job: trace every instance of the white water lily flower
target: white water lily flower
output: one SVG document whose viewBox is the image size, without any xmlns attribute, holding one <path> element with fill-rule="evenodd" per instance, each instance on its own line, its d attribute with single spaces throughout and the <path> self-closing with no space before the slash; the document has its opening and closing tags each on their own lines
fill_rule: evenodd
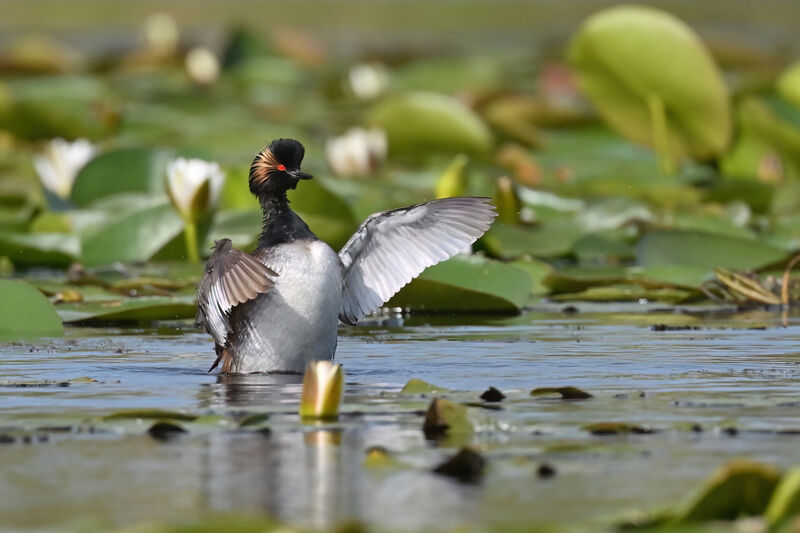
<svg viewBox="0 0 800 533">
<path fill-rule="evenodd" d="M 343 176 L 366 175 L 376 168 L 385 159 L 387 151 L 387 139 L 384 131 L 376 128 L 368 130 L 360 128 L 351 128 L 344 135 L 330 139 L 326 142 L 326 155 L 329 166 L 338 175 Z"/>
<path fill-rule="evenodd" d="M 342 396 L 344 377 L 341 365 L 334 364 L 329 361 L 312 361 L 307 365 L 303 381 L 303 386 L 300 405 L 300 416 L 304 418 L 336 418 L 338 414 Z"/>
<path fill-rule="evenodd" d="M 167 191 L 172 202 L 178 212 L 184 220 L 196 220 L 203 214 L 211 210 L 217 204 L 226 177 L 218 163 L 205 161 L 200 159 L 188 159 L 180 157 L 169 163 L 167 170 Z"/>
<path fill-rule="evenodd" d="M 63 199 L 68 199 L 75 180 L 80 170 L 97 152 L 96 147 L 86 139 L 79 139 L 73 142 L 69 142 L 62 138 L 54 138 L 47 144 L 42 154 L 34 156 L 33 163 L 43 185 L 46 189 Z"/>
<path fill-rule="evenodd" d="M 350 89 L 357 98 L 365 100 L 374 99 L 385 91 L 388 86 L 389 80 L 388 70 L 381 63 L 372 63 L 370 64 L 361 64 L 353 66 L 348 73 L 348 80 L 350 85 Z"/>
<path fill-rule="evenodd" d="M 209 85 L 213 83 L 218 79 L 220 72 L 220 64 L 215 54 L 209 49 L 205 47 L 199 46 L 190 50 L 186 56 L 185 61 L 185 66 L 189 75 L 194 82 L 201 85 Z"/>
</svg>

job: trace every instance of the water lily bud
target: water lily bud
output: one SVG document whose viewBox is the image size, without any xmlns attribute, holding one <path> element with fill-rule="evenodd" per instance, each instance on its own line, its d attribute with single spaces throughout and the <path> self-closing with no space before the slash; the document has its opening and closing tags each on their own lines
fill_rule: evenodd
<svg viewBox="0 0 800 533">
<path fill-rule="evenodd" d="M 343 371 L 340 365 L 334 364 L 329 361 L 313 361 L 307 365 L 303 381 L 303 387 L 300 405 L 300 417 L 305 418 L 337 418 L 343 390 Z"/>
<path fill-rule="evenodd" d="M 187 55 L 185 61 L 186 70 L 193 81 L 200 85 L 209 85 L 215 82 L 219 76 L 220 72 L 220 64 L 215 54 L 207 48 L 198 46 L 190 50 Z"/>
<path fill-rule="evenodd" d="M 348 78 L 350 89 L 357 98 L 364 100 L 374 99 L 385 91 L 388 86 L 389 78 L 387 69 L 381 63 L 374 63 L 370 64 L 361 64 L 353 66 L 349 71 Z"/>
<path fill-rule="evenodd" d="M 517 224 L 520 220 L 520 213 L 522 206 L 516 190 L 511 179 L 506 176 L 501 176 L 497 181 L 493 199 L 493 202 L 497 209 L 498 219 L 504 223 L 509 224 Z"/>
<path fill-rule="evenodd" d="M 73 142 L 69 142 L 60 137 L 49 141 L 41 155 L 34 156 L 33 164 L 45 189 L 53 193 L 61 199 L 68 199 L 75 180 L 80 170 L 95 154 L 97 150 L 95 146 L 86 139 L 79 139 Z"/>
<path fill-rule="evenodd" d="M 175 208 L 184 220 L 198 220 L 201 216 L 214 208 L 220 196 L 225 176 L 218 163 L 195 159 L 178 158 L 169 163 L 167 170 L 166 187 L 169 196 Z"/>
<path fill-rule="evenodd" d="M 387 149 L 387 139 L 384 131 L 376 128 L 368 130 L 360 128 L 351 128 L 344 135 L 330 139 L 326 144 L 326 155 L 329 166 L 338 175 L 343 176 L 366 175 L 379 166 L 386 157 Z"/>
<path fill-rule="evenodd" d="M 155 53 L 161 55 L 170 55 L 176 51 L 179 43 L 179 29 L 175 20 L 171 15 L 164 13 L 154 13 L 147 17 L 144 23 L 143 33 L 146 46 Z"/>
<path fill-rule="evenodd" d="M 465 169 L 469 159 L 466 155 L 460 154 L 455 157 L 442 174 L 437 182 L 435 190 L 437 198 L 444 198 L 461 196 L 466 193 L 468 184 L 466 178 Z"/>
</svg>

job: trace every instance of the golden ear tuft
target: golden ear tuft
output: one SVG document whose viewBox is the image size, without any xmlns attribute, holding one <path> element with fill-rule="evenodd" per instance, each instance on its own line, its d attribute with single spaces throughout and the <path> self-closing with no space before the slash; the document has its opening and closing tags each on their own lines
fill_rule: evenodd
<svg viewBox="0 0 800 533">
<path fill-rule="evenodd" d="M 257 184 L 261 184 L 268 180 L 270 172 L 276 170 L 278 163 L 272 151 L 267 147 L 260 151 L 253 161 L 250 171 L 250 181 Z"/>
</svg>

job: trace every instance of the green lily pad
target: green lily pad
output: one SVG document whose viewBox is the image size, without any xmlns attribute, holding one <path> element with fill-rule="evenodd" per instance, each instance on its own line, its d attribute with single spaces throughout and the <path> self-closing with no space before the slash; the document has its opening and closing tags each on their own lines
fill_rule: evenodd
<svg viewBox="0 0 800 533">
<path fill-rule="evenodd" d="M 103 420 L 147 419 L 164 420 L 193 421 L 198 417 L 195 415 L 179 412 L 161 410 L 157 409 L 132 409 L 128 410 L 118 411 L 103 417 Z"/>
<path fill-rule="evenodd" d="M 287 194 L 293 208 L 304 220 L 318 237 L 336 249 L 341 248 L 360 225 L 355 219 L 348 205 L 338 196 L 329 190 L 319 178 L 300 183 L 297 189 Z"/>
<path fill-rule="evenodd" d="M 71 195 L 72 202 L 78 206 L 86 206 L 100 199 L 114 194 L 135 192 L 146 193 L 164 193 L 164 179 L 167 163 L 174 153 L 168 150 L 158 150 L 143 148 L 123 148 L 98 155 L 83 167 L 76 178 Z"/>
<path fill-rule="evenodd" d="M 184 223 L 169 203 L 163 201 L 153 206 L 127 213 L 84 238 L 82 260 L 86 266 L 94 266 L 120 262 L 147 261 L 183 231 Z"/>
<path fill-rule="evenodd" d="M 551 296 L 552 300 L 560 302 L 582 301 L 609 302 L 641 301 L 642 300 L 663 302 L 673 304 L 681 303 L 693 297 L 695 293 L 691 291 L 674 288 L 649 288 L 632 284 L 617 284 L 604 286 L 590 287 L 582 291 L 574 293 L 563 293 Z"/>
<path fill-rule="evenodd" d="M 796 467 L 791 469 L 783 475 L 772 496 L 765 512 L 765 517 L 769 524 L 774 527 L 784 522 L 790 518 L 800 515 L 800 467 Z"/>
<path fill-rule="evenodd" d="M 483 238 L 483 243 L 492 255 L 504 259 L 515 259 L 527 255 L 540 258 L 551 258 L 564 256 L 570 253 L 574 245 L 586 231 L 574 219 L 558 218 L 543 223 L 533 228 L 527 228 L 495 222 Z"/>
<path fill-rule="evenodd" d="M 449 389 L 432 384 L 417 378 L 411 378 L 404 386 L 399 393 L 404 394 L 416 395 L 423 394 L 433 394 L 443 392 L 447 392 Z"/>
<path fill-rule="evenodd" d="M 767 465 L 741 460 L 732 462 L 720 468 L 704 483 L 696 497 L 692 499 L 676 517 L 675 522 L 680 523 L 720 520 L 733 520 L 742 516 L 755 516 L 763 514 L 778 484 L 780 476 L 777 471 Z"/>
<path fill-rule="evenodd" d="M 685 154 L 703 161 L 717 156 L 726 148 L 732 129 L 728 93 L 722 78 L 709 52 L 693 31 L 684 23 L 670 14 L 657 9 L 640 6 L 620 6 L 603 10 L 587 19 L 571 43 L 568 53 L 569 59 L 576 70 L 579 84 L 608 124 L 629 139 L 653 146 L 674 164 Z"/>
<path fill-rule="evenodd" d="M 617 266 L 597 267 L 567 267 L 552 271 L 543 279 L 543 284 L 553 293 L 573 293 L 588 289 L 594 286 L 624 282 L 626 275 L 626 270 L 622 267 Z"/>
<path fill-rule="evenodd" d="M 627 271 L 627 278 L 633 281 L 639 282 L 645 285 L 662 285 L 694 289 L 700 289 L 704 283 L 714 277 L 712 271 L 706 267 L 701 266 L 683 265 L 652 265 L 650 266 L 640 266 L 630 267 Z"/>
<path fill-rule="evenodd" d="M 36 289 L 22 282 L 10 280 L 0 280 L 0 340 L 4 341 L 28 338 L 60 336 L 63 334 L 63 326 L 54 306 Z"/>
<path fill-rule="evenodd" d="M 760 242 L 740 238 L 686 230 L 653 230 L 644 235 L 637 245 L 637 259 L 639 264 L 645 266 L 670 265 L 686 265 L 711 269 L 721 267 L 736 270 L 756 269 L 782 261 L 788 255 L 786 251 Z"/>
<path fill-rule="evenodd" d="M 136 298 L 122 298 L 118 300 L 108 301 L 78 302 L 60 304 L 57 308 L 58 314 L 64 322 L 85 324 L 94 323 L 123 322 L 131 322 L 193 318 L 196 312 L 196 306 L 193 298 L 187 297 L 144 296 Z"/>
<path fill-rule="evenodd" d="M 15 265 L 24 266 L 44 265 L 60 267 L 64 267 L 77 260 L 81 253 L 81 243 L 77 236 L 58 233 L 0 233 L 0 256 L 7 256 Z"/>
<path fill-rule="evenodd" d="M 452 153 L 487 153 L 491 147 L 493 142 L 491 131 L 477 114 L 453 97 L 442 94 L 429 92 L 411 92 L 391 97 L 379 103 L 370 113 L 368 122 L 385 130 L 387 135 L 390 154 L 415 155 L 421 153 L 441 152 Z"/>
<path fill-rule="evenodd" d="M 531 278 L 523 271 L 510 265 L 476 256 L 457 256 L 449 260 L 430 267 L 408 285 L 402 289 L 388 302 L 389 306 L 406 308 L 418 311 L 438 312 L 447 311 L 486 312 L 499 312 L 514 313 L 519 311 L 527 300 L 531 287 Z"/>
</svg>

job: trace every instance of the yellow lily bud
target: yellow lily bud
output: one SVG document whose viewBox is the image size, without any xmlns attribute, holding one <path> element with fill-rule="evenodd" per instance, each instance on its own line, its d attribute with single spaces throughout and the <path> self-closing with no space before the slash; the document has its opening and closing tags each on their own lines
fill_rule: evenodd
<svg viewBox="0 0 800 533">
<path fill-rule="evenodd" d="M 313 361 L 308 364 L 305 372 L 299 412 L 302 418 L 335 419 L 338 415 L 343 389 L 344 375 L 341 365 L 334 364 L 329 361 Z"/>
</svg>

